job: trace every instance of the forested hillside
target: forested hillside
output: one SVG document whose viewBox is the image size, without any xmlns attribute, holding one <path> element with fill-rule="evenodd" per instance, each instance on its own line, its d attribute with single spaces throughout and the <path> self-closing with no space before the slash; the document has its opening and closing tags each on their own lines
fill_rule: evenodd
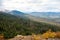
<svg viewBox="0 0 60 40">
<path fill-rule="evenodd" d="M 59 27 L 55 25 L 48 24 L 40 22 L 36 22 L 28 19 L 24 19 L 20 17 L 12 15 L 8 13 L 2 12 L 0 12 L 0 34 L 3 34 L 5 38 L 11 38 L 18 34 L 23 35 L 31 35 L 33 33 L 37 34 L 46 32 L 47 30 L 52 29 L 50 30 L 57 32 L 55 31 L 60 31 L 60 27 Z"/>
</svg>

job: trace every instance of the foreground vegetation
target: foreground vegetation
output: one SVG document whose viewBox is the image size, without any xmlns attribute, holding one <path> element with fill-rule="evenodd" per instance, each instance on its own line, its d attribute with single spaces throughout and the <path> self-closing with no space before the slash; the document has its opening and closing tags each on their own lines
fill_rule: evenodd
<svg viewBox="0 0 60 40">
<path fill-rule="evenodd" d="M 13 37 L 15 38 L 5 39 L 8 40 L 60 40 L 60 32 L 52 32 L 50 28 L 49 30 L 42 34 L 34 34 L 34 33 L 31 35 L 25 36 L 21 35 L 17 35 Z M 1 39 L 5 40 L 3 35 L 0 35 L 0 40 L 3 40 Z"/>
<path fill-rule="evenodd" d="M 33 33 L 32 38 L 35 40 L 44 40 L 42 39 L 48 40 L 52 40 L 56 38 L 57 38 L 57 40 L 59 39 L 60 40 L 60 32 L 53 32 L 50 30 L 46 31 L 45 33 L 41 34 L 36 34 L 38 35 L 34 34 Z"/>
<path fill-rule="evenodd" d="M 1 12 L 0 13 L 0 34 L 4 36 L 4 38 L 12 38 L 17 35 L 32 35 L 32 33 L 37 34 L 42 34 L 49 30 L 50 28 L 52 32 L 55 32 L 60 31 L 60 27 L 56 26 L 57 25 L 52 25 L 44 23 L 32 21 L 26 18 L 27 19 L 25 19 L 21 17 L 15 16 L 7 13 Z"/>
</svg>

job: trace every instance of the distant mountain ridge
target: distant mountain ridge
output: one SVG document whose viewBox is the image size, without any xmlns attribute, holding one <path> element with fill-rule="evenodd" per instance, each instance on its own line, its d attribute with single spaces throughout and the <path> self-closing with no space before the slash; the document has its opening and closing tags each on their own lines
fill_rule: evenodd
<svg viewBox="0 0 60 40">
<path fill-rule="evenodd" d="M 20 16 L 24 15 L 24 13 L 17 10 L 12 10 L 10 13 L 14 15 L 20 15 Z"/>
<path fill-rule="evenodd" d="M 28 15 L 23 12 L 17 10 L 13 10 L 9 12 L 11 14 L 15 16 L 20 17 L 26 19 L 27 19 L 26 15 Z"/>
<path fill-rule="evenodd" d="M 49 18 L 60 18 L 60 12 L 33 12 L 29 14 L 37 17 Z"/>
<path fill-rule="evenodd" d="M 48 18 L 60 18 L 60 12 L 30 12 L 27 14 L 37 17 Z M 25 16 L 26 13 L 16 10 L 10 10 L 12 11 L 7 10 L 3 11 L 6 12 L 4 11 L 8 12 L 13 15 L 20 16 L 20 17 Z"/>
<path fill-rule="evenodd" d="M 3 10 L 5 11 L 0 11 L 1 12 L 9 13 L 10 14 L 18 16 L 22 16 L 26 15 L 22 12 L 17 10 Z"/>
</svg>

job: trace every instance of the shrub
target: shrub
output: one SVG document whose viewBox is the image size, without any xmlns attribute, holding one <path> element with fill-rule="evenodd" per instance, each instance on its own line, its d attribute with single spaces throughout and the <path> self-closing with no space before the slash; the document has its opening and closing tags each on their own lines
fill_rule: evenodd
<svg viewBox="0 0 60 40">
<path fill-rule="evenodd" d="M 51 32 L 51 30 L 48 30 L 46 33 L 42 34 L 42 38 L 52 38 L 56 37 L 56 33 L 55 32 Z"/>
<path fill-rule="evenodd" d="M 60 32 L 56 32 L 56 37 L 59 38 L 60 38 Z"/>
</svg>

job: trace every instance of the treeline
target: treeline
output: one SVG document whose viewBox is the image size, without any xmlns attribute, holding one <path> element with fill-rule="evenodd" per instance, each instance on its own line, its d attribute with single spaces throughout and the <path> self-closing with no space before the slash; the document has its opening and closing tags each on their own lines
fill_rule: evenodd
<svg viewBox="0 0 60 40">
<path fill-rule="evenodd" d="M 5 38 L 11 38 L 19 34 L 22 35 L 31 35 L 32 33 L 37 34 L 44 33 L 48 30 L 50 29 L 55 32 L 58 31 L 60 31 L 60 27 L 56 26 L 57 25 L 52 25 L 44 23 L 43 23 L 32 21 L 26 18 L 27 19 L 23 18 L 9 14 L 8 13 L 0 12 L 0 34 L 4 35 Z"/>
</svg>

